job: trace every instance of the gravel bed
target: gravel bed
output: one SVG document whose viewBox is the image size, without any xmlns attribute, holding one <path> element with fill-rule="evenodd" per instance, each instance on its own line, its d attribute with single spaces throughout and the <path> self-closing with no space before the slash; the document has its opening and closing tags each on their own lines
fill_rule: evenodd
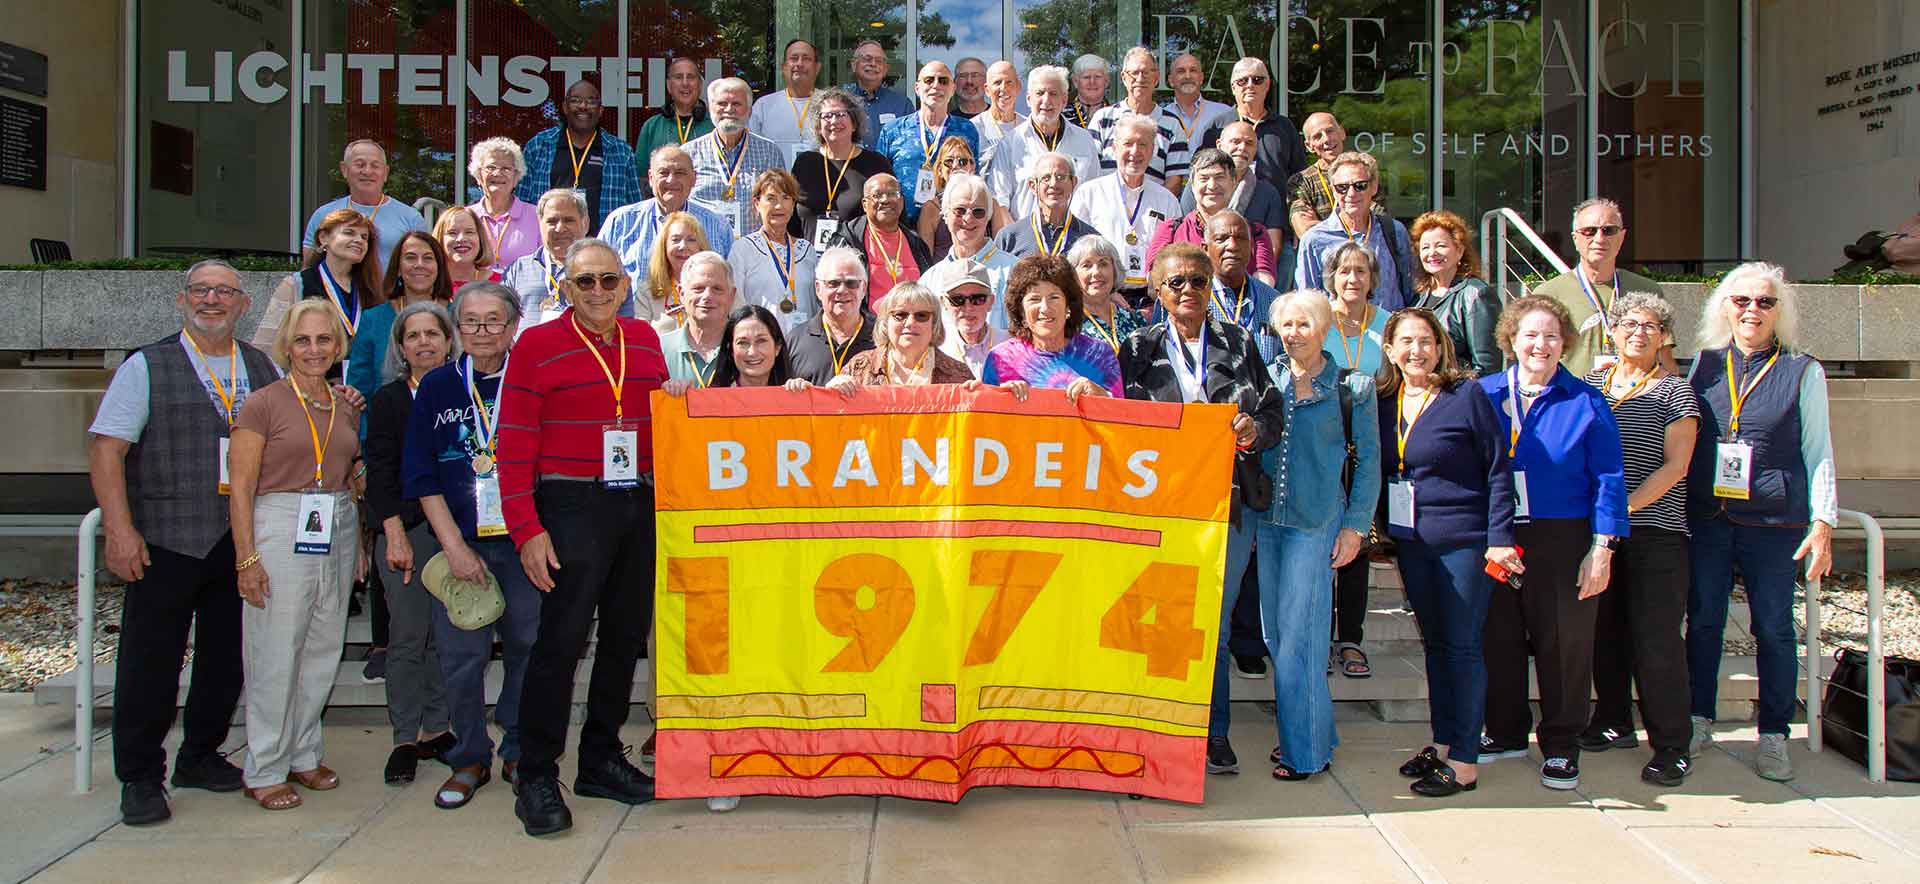
<svg viewBox="0 0 1920 884">
<path fill-rule="evenodd" d="M 76 666 L 75 631 L 77 627 L 74 584 L 16 580 L 0 581 L 0 692 L 30 691 L 45 680 L 70 671 Z M 94 647 L 96 660 L 108 664 L 115 658 L 125 587 L 121 584 L 98 583 L 96 590 L 98 609 Z"/>
</svg>

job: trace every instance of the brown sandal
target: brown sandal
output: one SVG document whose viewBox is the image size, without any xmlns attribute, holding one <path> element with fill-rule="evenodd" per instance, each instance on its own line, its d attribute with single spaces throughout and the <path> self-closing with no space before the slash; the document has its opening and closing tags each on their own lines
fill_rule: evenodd
<svg viewBox="0 0 1920 884">
<path fill-rule="evenodd" d="M 289 783 L 282 783 L 260 788 L 247 787 L 244 792 L 248 798 L 255 801 L 263 809 L 270 811 L 288 810 L 298 807 L 302 804 L 302 799 L 296 790 Z"/>
<path fill-rule="evenodd" d="M 337 788 L 340 783 L 338 775 L 324 765 L 320 765 L 313 769 L 306 771 L 290 771 L 290 777 L 304 788 L 315 791 L 325 791 Z"/>
<path fill-rule="evenodd" d="M 450 778 L 441 786 L 434 799 L 435 806 L 444 809 L 456 809 L 469 803 L 477 791 L 491 781 L 490 765 L 483 764 L 464 767 L 456 769 Z"/>
</svg>

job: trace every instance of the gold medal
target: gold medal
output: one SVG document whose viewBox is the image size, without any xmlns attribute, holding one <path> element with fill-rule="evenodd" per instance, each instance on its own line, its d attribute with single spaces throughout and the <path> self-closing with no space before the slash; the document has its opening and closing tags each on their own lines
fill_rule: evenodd
<svg viewBox="0 0 1920 884">
<path fill-rule="evenodd" d="M 495 464 L 494 459 L 490 454 L 482 453 L 473 457 L 471 464 L 476 476 L 483 476 L 493 472 Z"/>
<path fill-rule="evenodd" d="M 735 188 L 731 185 L 729 185 L 724 188 L 723 195 L 723 199 L 731 200 L 735 198 Z"/>
<path fill-rule="evenodd" d="M 1125 240 L 1128 245 L 1137 245 L 1139 240 L 1137 233 L 1133 231 L 1129 231 L 1125 236 Z"/>
<path fill-rule="evenodd" d="M 792 313 L 796 308 L 796 304 L 793 298 L 789 297 L 783 299 L 779 304 L 779 308 L 782 313 Z"/>
</svg>

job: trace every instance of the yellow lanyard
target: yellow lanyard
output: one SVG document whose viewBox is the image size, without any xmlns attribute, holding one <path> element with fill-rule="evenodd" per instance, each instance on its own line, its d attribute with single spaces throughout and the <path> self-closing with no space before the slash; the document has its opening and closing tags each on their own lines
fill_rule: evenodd
<svg viewBox="0 0 1920 884">
<path fill-rule="evenodd" d="M 1406 406 L 1410 397 L 1403 382 L 1396 406 L 1396 426 L 1397 448 L 1400 470 L 1404 474 L 1406 467 L 1405 461 L 1407 445 L 1414 425 L 1432 403 L 1435 397 L 1431 389 L 1419 395 L 1419 408 L 1408 415 Z"/>
<path fill-rule="evenodd" d="M 1052 152 L 1057 151 L 1059 143 L 1063 139 L 1067 124 L 1065 119 L 1060 119 L 1058 123 L 1058 129 L 1052 143 L 1048 143 L 1045 136 L 1041 134 L 1036 126 L 1033 130 L 1036 137 L 1047 151 Z"/>
<path fill-rule="evenodd" d="M 1230 309 L 1220 295 L 1220 290 L 1217 286 L 1212 292 L 1212 297 L 1217 308 L 1222 312 L 1229 322 L 1240 325 L 1241 321 L 1239 317 L 1240 311 L 1246 304 L 1250 282 L 1243 282 L 1242 286 L 1235 292 L 1235 298 Z M 1365 326 L 1363 321 L 1361 336 L 1364 343 Z M 1342 340 L 1344 350 L 1346 337 L 1343 333 Z"/>
<path fill-rule="evenodd" d="M 590 157 L 591 150 L 597 140 L 598 130 L 596 129 L 585 148 L 576 154 L 570 138 L 564 131 L 561 136 L 567 142 L 573 173 L 573 187 L 578 190 L 580 177 L 585 164 Z"/>
<path fill-rule="evenodd" d="M 903 268 L 901 255 L 905 248 L 904 232 L 897 233 L 896 246 L 892 253 L 888 253 L 884 239 L 876 235 L 870 225 L 866 230 L 867 238 L 871 241 L 878 241 L 879 250 L 889 275 L 888 291 L 898 282 L 900 274 Z"/>
<path fill-rule="evenodd" d="M 1356 336 L 1347 336 L 1343 330 L 1339 330 L 1343 352 L 1347 359 L 1346 369 L 1358 370 L 1360 355 L 1364 353 L 1366 332 L 1369 327 L 1374 308 L 1373 304 L 1368 304 L 1364 310 L 1359 324 L 1361 329 Z M 1354 341 L 1353 345 L 1349 346 L 1349 341 Z"/>
<path fill-rule="evenodd" d="M 331 442 L 331 436 L 338 411 L 337 402 L 331 386 L 327 387 L 329 398 L 329 418 L 326 437 L 324 443 L 312 415 L 308 400 L 295 378 L 289 377 L 288 382 L 293 388 L 303 408 L 303 413 L 309 425 L 316 462 L 315 473 L 315 488 L 323 487 L 323 470 L 325 454 Z"/>
<path fill-rule="evenodd" d="M 1736 375 L 1733 357 L 1734 348 L 1730 346 L 1726 354 L 1726 368 L 1730 406 L 1730 415 L 1729 426 L 1730 436 L 1737 439 L 1744 401 L 1775 364 L 1779 356 L 1778 348 L 1760 371 L 1750 378 L 1743 388 L 1736 384 Z"/>
<path fill-rule="evenodd" d="M 856 328 L 855 333 L 847 338 L 844 346 L 834 340 L 833 326 L 831 322 L 823 320 L 823 330 L 828 341 L 834 375 L 837 376 L 842 373 L 844 365 L 848 361 L 850 352 L 859 337 L 860 328 Z"/>
<path fill-rule="evenodd" d="M 832 174 L 831 165 L 823 147 L 821 154 L 823 169 L 823 177 L 826 181 L 827 194 L 825 211 L 831 215 L 835 210 L 835 198 L 840 186 L 844 179 L 853 159 L 860 153 L 860 149 L 856 144 L 843 164 L 837 177 Z"/>
<path fill-rule="evenodd" d="M 1120 348 L 1120 343 L 1117 336 L 1117 321 L 1111 329 L 1096 317 L 1088 313 L 1087 318 L 1098 336 L 1107 342 L 1117 355 Z"/>
<path fill-rule="evenodd" d="M 369 223 L 377 228 L 377 218 L 380 211 L 389 198 L 383 195 L 381 201 L 373 206 L 373 210 L 369 216 Z"/>
<path fill-rule="evenodd" d="M 1333 212 L 1336 205 L 1335 197 L 1325 172 L 1316 168 L 1314 172 L 1323 192 L 1327 198 L 1329 205 L 1329 211 Z"/>
<path fill-rule="evenodd" d="M 1660 375 L 1660 370 L 1657 366 L 1616 400 L 1612 398 L 1611 393 L 1612 385 L 1615 374 L 1622 363 L 1617 361 L 1607 369 L 1603 380 L 1602 391 L 1609 397 L 1611 407 L 1617 411 L 1619 407 L 1638 393 Z"/>
<path fill-rule="evenodd" d="M 1176 101 L 1172 105 L 1175 117 L 1182 131 L 1183 140 L 1191 144 L 1194 129 L 1199 117 L 1200 107 L 1196 106 L 1192 120 L 1190 122 Z"/>
<path fill-rule="evenodd" d="M 622 396 L 627 367 L 627 353 L 624 340 L 624 327 L 615 319 L 619 352 L 619 371 L 618 376 L 610 369 L 606 360 L 600 355 L 596 346 L 588 337 L 574 315 L 571 320 L 574 331 L 602 369 L 613 393 L 616 415 L 616 423 L 621 422 L 624 414 Z"/>
<path fill-rule="evenodd" d="M 552 271 L 552 264 L 544 254 L 541 261 L 547 287 L 547 298 L 545 303 L 551 303 L 557 305 L 565 303 L 560 291 L 560 287 Z"/>
<path fill-rule="evenodd" d="M 484 222 L 492 244 L 492 255 L 496 266 L 503 266 L 500 257 L 502 244 L 512 222 L 510 206 L 509 212 L 498 216 L 499 224 L 498 234 L 494 230 L 495 217 L 482 216 Z"/>
<path fill-rule="evenodd" d="M 231 430 L 236 416 L 234 402 L 237 392 L 237 367 L 241 357 L 237 342 L 231 343 L 232 350 L 230 357 L 230 373 L 228 383 L 223 385 L 210 363 L 193 338 L 191 334 L 183 330 L 182 334 L 206 370 L 209 377 L 215 385 L 217 393 L 224 407 L 223 414 Z"/>
<path fill-rule="evenodd" d="M 1031 221 L 1034 235 L 1039 248 L 1048 256 L 1061 254 L 1069 231 L 1072 219 L 1070 218 L 1062 224 L 1061 230 L 1050 249 L 1040 223 L 1038 213 Z"/>
<path fill-rule="evenodd" d="M 717 368 L 719 355 L 716 351 L 714 359 L 710 361 L 704 371 L 702 370 L 699 357 L 693 350 L 690 349 L 683 354 L 691 365 L 696 383 L 699 388 L 709 388 Z"/>
<path fill-rule="evenodd" d="M 696 118 L 692 115 L 682 118 L 675 109 L 673 114 L 678 143 L 684 146 L 696 123 Z M 681 121 L 685 120 L 684 127 Z"/>
<path fill-rule="evenodd" d="M 797 126 L 804 126 L 806 114 L 810 109 L 813 102 L 813 97 L 810 93 L 806 99 L 804 105 L 796 102 L 790 87 L 785 92 L 787 100 L 794 113 Z"/>
<path fill-rule="evenodd" d="M 769 257 L 780 277 L 791 295 L 796 294 L 793 268 L 795 260 L 794 251 L 794 243 L 791 237 L 787 237 L 784 244 L 785 248 L 784 270 L 780 260 L 775 254 L 776 245 L 769 235 L 766 239 Z"/>
<path fill-rule="evenodd" d="M 923 168 L 931 170 L 934 166 L 937 156 L 937 147 L 944 142 L 948 124 L 944 118 L 939 130 L 932 140 L 928 139 L 928 130 L 923 117 L 918 122 L 918 132 L 923 145 Z"/>
</svg>

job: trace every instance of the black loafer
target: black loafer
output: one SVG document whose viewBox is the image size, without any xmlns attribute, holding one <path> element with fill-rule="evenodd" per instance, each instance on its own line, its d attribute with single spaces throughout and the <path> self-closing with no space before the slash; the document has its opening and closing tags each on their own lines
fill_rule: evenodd
<svg viewBox="0 0 1920 884">
<path fill-rule="evenodd" d="M 417 742 L 417 752 L 420 760 L 441 760 L 458 745 L 458 739 L 452 732 L 447 732 L 428 740 Z"/>
<path fill-rule="evenodd" d="M 124 824 L 132 826 L 148 825 L 167 821 L 171 815 L 164 789 L 159 779 L 125 783 L 122 788 L 121 811 Z"/>
<path fill-rule="evenodd" d="M 1440 758 L 1436 748 L 1430 745 L 1424 748 L 1399 767 L 1400 776 L 1415 779 L 1423 778 L 1437 769 L 1448 767 Z"/>
<path fill-rule="evenodd" d="M 384 782 L 390 785 L 409 783 L 415 781 L 420 754 L 416 744 L 403 744 L 394 747 L 386 763 L 384 771 Z"/>
<path fill-rule="evenodd" d="M 198 757 L 176 756 L 171 783 L 176 788 L 194 788 L 219 793 L 237 792 L 244 787 L 244 775 L 242 770 L 217 753 Z"/>
<path fill-rule="evenodd" d="M 1448 797 L 1459 793 L 1472 791 L 1477 788 L 1477 781 L 1463 784 L 1458 781 L 1451 766 L 1443 764 L 1438 768 L 1411 784 L 1410 789 L 1416 794 L 1428 797 Z"/>
<path fill-rule="evenodd" d="M 572 826 L 571 814 L 561 795 L 561 786 L 557 777 L 528 777 L 518 786 L 514 812 L 528 835 L 537 837 L 567 830 Z"/>
</svg>

